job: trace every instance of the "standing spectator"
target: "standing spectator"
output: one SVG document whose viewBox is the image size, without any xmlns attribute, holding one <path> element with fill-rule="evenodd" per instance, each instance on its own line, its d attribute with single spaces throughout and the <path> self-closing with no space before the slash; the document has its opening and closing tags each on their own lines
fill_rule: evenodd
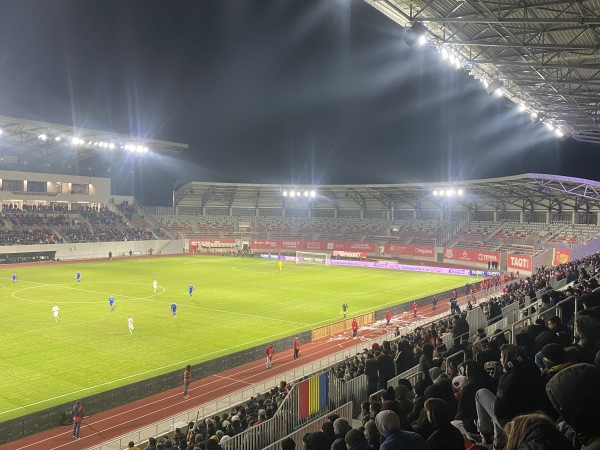
<svg viewBox="0 0 600 450">
<path fill-rule="evenodd" d="M 415 301 L 412 306 L 413 312 L 413 317 L 416 318 L 417 318 L 417 313 L 418 307 Z"/>
<path fill-rule="evenodd" d="M 385 316 L 386 322 L 386 326 L 389 326 L 392 318 L 392 316 L 389 310 L 387 312 L 386 310 Z"/>
<path fill-rule="evenodd" d="M 365 367 L 364 372 L 367 377 L 367 395 L 371 395 L 377 391 L 378 381 L 378 368 L 377 361 L 372 351 L 369 351 L 366 358 L 365 363 Z"/>
<path fill-rule="evenodd" d="M 297 337 L 295 337 L 293 347 L 294 354 L 294 358 L 296 361 L 299 357 L 300 345 L 299 338 Z"/>
<path fill-rule="evenodd" d="M 357 337 L 358 333 L 358 324 L 356 319 L 355 317 L 352 321 L 352 323 L 353 339 L 355 339 Z"/>
<path fill-rule="evenodd" d="M 272 360 L 274 353 L 274 348 L 272 344 L 270 344 L 266 350 L 266 369 L 271 369 L 272 367 Z"/>
<path fill-rule="evenodd" d="M 436 310 L 436 306 L 438 302 L 438 299 L 436 295 L 435 294 L 432 298 L 432 311 L 434 311 Z"/>
<path fill-rule="evenodd" d="M 83 415 L 83 408 L 81 405 L 79 400 L 77 400 L 71 409 L 72 413 L 73 421 L 73 436 L 76 440 L 80 438 L 80 432 Z"/>
<path fill-rule="evenodd" d="M 128 444 L 128 449 L 131 450 L 139 450 L 141 449 L 137 446 L 135 444 L 133 441 L 130 441 Z"/>
<path fill-rule="evenodd" d="M 468 340 L 470 328 L 465 315 L 455 315 L 454 318 L 454 325 L 452 329 L 452 336 L 454 341 L 454 345 L 459 345 L 462 340 Z"/>
<path fill-rule="evenodd" d="M 188 389 L 192 379 L 191 370 L 191 368 L 189 364 L 184 370 L 183 375 L 183 382 L 184 388 L 183 397 L 184 399 L 188 399 L 189 397 L 188 393 Z"/>
</svg>

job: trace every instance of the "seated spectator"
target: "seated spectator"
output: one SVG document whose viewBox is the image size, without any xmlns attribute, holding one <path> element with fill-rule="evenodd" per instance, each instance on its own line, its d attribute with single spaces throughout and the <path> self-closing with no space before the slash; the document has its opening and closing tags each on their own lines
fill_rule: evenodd
<svg viewBox="0 0 600 450">
<path fill-rule="evenodd" d="M 440 399 L 436 398 L 431 398 L 425 401 L 425 409 L 427 413 L 427 417 L 433 428 L 433 431 L 425 443 L 428 450 L 464 450 L 465 446 L 464 440 L 459 430 L 451 424 L 452 416 L 447 403 Z"/>
<path fill-rule="evenodd" d="M 594 364 L 596 354 L 600 351 L 600 313 L 593 310 L 585 310 L 580 313 L 577 319 L 577 324 L 579 332 L 580 340 L 576 347 L 580 350 L 578 356 L 578 362 Z"/>
<path fill-rule="evenodd" d="M 378 431 L 374 420 L 369 420 L 371 421 L 366 422 L 364 428 L 364 433 L 368 443 L 372 446 L 374 450 L 379 450 L 380 444 L 380 435 Z"/>
<path fill-rule="evenodd" d="M 505 433 L 507 437 L 507 444 L 504 450 L 523 450 L 538 449 L 567 450 L 574 450 L 574 448 L 565 436 L 565 435 L 558 431 L 554 423 L 550 418 L 543 414 L 538 413 L 516 416 L 512 421 L 507 424 L 505 428 Z"/>
<path fill-rule="evenodd" d="M 346 434 L 344 438 L 347 450 L 372 450 L 373 448 L 368 442 L 366 438 L 362 432 L 355 429 L 351 429 Z"/>
<path fill-rule="evenodd" d="M 571 344 L 573 339 L 572 332 L 570 328 L 563 324 L 561 318 L 557 316 L 551 316 L 547 321 L 547 325 L 549 330 L 557 334 L 559 338 L 559 343 L 564 347 L 565 347 Z"/>
<path fill-rule="evenodd" d="M 281 441 L 281 450 L 295 450 L 296 446 L 296 444 L 294 440 L 290 437 L 287 437 Z"/>
<path fill-rule="evenodd" d="M 393 411 L 381 411 L 375 419 L 376 426 L 382 438 L 380 450 L 395 450 L 399 449 L 426 450 L 425 442 L 421 436 L 416 433 L 401 430 L 399 417 Z"/>
<path fill-rule="evenodd" d="M 506 345 L 501 351 L 501 363 L 505 371 L 500 378 L 496 396 L 487 389 L 480 389 L 476 395 L 476 404 L 478 420 L 478 429 L 487 445 L 493 441 L 495 446 L 502 447 L 504 441 L 503 426 L 518 415 L 548 408 L 547 401 L 544 391 L 544 387 L 537 368 L 534 363 L 529 360 L 523 350 L 513 345 Z"/>
<path fill-rule="evenodd" d="M 484 369 L 482 365 L 472 360 L 465 361 L 465 375 L 468 379 L 468 383 L 461 389 L 461 394 L 457 408 L 456 420 L 462 421 L 463 426 L 468 433 L 477 433 L 477 411 L 475 401 L 477 391 L 481 389 L 486 389 L 495 395 L 496 388 L 492 380 Z"/>
<path fill-rule="evenodd" d="M 554 343 L 545 345 L 540 353 L 542 366 L 540 368 L 542 371 L 544 383 L 546 383 L 559 372 L 573 363 L 566 361 L 565 352 L 564 348 L 558 344 Z"/>
<path fill-rule="evenodd" d="M 327 437 L 324 433 L 320 432 L 307 433 L 303 438 L 304 446 L 304 450 L 330 450 L 331 447 L 328 445 L 328 441 Z"/>
<path fill-rule="evenodd" d="M 546 388 L 547 394 L 554 407 L 564 420 L 574 431 L 578 440 L 582 445 L 582 450 L 590 450 L 600 448 L 600 401 L 600 368 L 590 364 L 576 364 L 562 370 L 549 381 Z"/>
<path fill-rule="evenodd" d="M 349 423 L 346 419 L 342 418 L 337 418 L 333 424 L 336 439 L 331 446 L 331 450 L 346 450 L 345 436 L 351 428 Z"/>
</svg>

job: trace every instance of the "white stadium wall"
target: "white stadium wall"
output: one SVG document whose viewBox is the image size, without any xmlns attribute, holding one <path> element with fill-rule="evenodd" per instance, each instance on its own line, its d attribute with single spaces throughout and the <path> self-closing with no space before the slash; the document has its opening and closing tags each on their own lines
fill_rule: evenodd
<svg viewBox="0 0 600 450">
<path fill-rule="evenodd" d="M 184 241 L 180 240 L 175 241 L 171 240 L 147 240 L 145 241 L 103 242 L 91 243 L 76 243 L 60 244 L 0 246 L 0 254 L 40 252 L 56 251 L 56 259 L 61 260 L 75 260 L 107 258 L 110 251 L 114 258 L 128 255 L 130 250 L 136 256 L 149 254 L 149 249 L 153 248 L 153 254 L 181 254 L 184 245 Z"/>
</svg>

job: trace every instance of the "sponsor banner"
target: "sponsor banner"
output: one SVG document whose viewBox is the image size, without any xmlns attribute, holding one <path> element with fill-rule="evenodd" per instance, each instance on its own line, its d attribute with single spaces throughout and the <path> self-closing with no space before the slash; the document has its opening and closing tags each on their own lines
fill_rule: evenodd
<svg viewBox="0 0 600 450">
<path fill-rule="evenodd" d="M 481 250 L 477 250 L 457 248 L 445 248 L 443 255 L 444 261 L 448 260 L 453 261 L 463 261 L 481 264 L 487 264 L 487 262 L 495 261 L 500 262 L 500 253 L 496 252 Z"/>
<path fill-rule="evenodd" d="M 572 250 L 555 248 L 553 254 L 553 265 L 558 265 L 566 263 L 570 261 L 571 251 Z"/>
<path fill-rule="evenodd" d="M 214 248 L 230 248 L 236 246 L 236 240 L 232 238 L 230 239 L 217 239 L 202 238 L 198 239 L 189 239 L 189 247 L 190 249 L 194 248 L 197 249 L 201 247 Z"/>
<path fill-rule="evenodd" d="M 507 253 L 507 266 L 508 270 L 522 271 L 526 271 L 531 272 L 532 270 L 532 257 L 523 255 L 513 254 Z"/>
<path fill-rule="evenodd" d="M 478 270 L 470 270 L 470 274 L 473 276 L 490 277 L 496 277 L 503 274 L 503 272 L 498 271 Z"/>
<path fill-rule="evenodd" d="M 261 250 L 262 249 L 276 249 L 280 248 L 280 242 L 282 241 L 276 240 L 265 240 L 263 239 L 261 240 L 254 239 L 250 241 L 250 245 L 251 249 Z"/>
<path fill-rule="evenodd" d="M 471 275 L 471 270 L 467 269 L 456 269 L 436 267 L 418 266 L 399 264 L 394 264 L 387 262 L 367 262 L 359 261 L 337 260 L 330 260 L 329 265 L 364 267 L 386 269 L 397 270 L 432 273 L 449 274 L 469 276 Z"/>
<path fill-rule="evenodd" d="M 338 251 L 334 251 L 333 254 L 334 257 L 339 257 L 358 258 L 363 259 L 367 257 L 367 254 L 364 252 L 358 252 Z"/>
<path fill-rule="evenodd" d="M 435 256 L 434 246 L 412 245 L 397 244 L 389 243 L 384 244 L 384 254 L 418 257 L 423 258 L 434 258 Z"/>
<path fill-rule="evenodd" d="M 332 242 L 322 241 L 283 240 L 254 239 L 250 241 L 250 248 L 258 250 L 272 249 L 287 250 L 293 250 L 323 252 L 344 251 L 353 252 L 376 253 L 376 244 L 369 242 L 352 242 L 336 241 Z"/>
</svg>

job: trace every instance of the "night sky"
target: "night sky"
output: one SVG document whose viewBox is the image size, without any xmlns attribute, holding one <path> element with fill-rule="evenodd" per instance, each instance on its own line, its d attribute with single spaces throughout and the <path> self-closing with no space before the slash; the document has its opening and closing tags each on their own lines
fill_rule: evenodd
<svg viewBox="0 0 600 450">
<path fill-rule="evenodd" d="M 480 83 L 461 70 L 452 69 L 431 47 L 407 47 L 399 26 L 361 0 L 51 0 L 1 0 L 0 5 L 0 114 L 185 143 L 191 147 L 174 160 L 145 158 L 137 192 L 144 204 L 168 204 L 175 180 L 302 184 L 442 182 L 514 175 L 533 171 L 599 180 L 594 162 L 599 145 L 577 143 L 574 139 L 558 140 L 541 124 L 534 124 L 509 101 L 488 96 Z"/>
</svg>

